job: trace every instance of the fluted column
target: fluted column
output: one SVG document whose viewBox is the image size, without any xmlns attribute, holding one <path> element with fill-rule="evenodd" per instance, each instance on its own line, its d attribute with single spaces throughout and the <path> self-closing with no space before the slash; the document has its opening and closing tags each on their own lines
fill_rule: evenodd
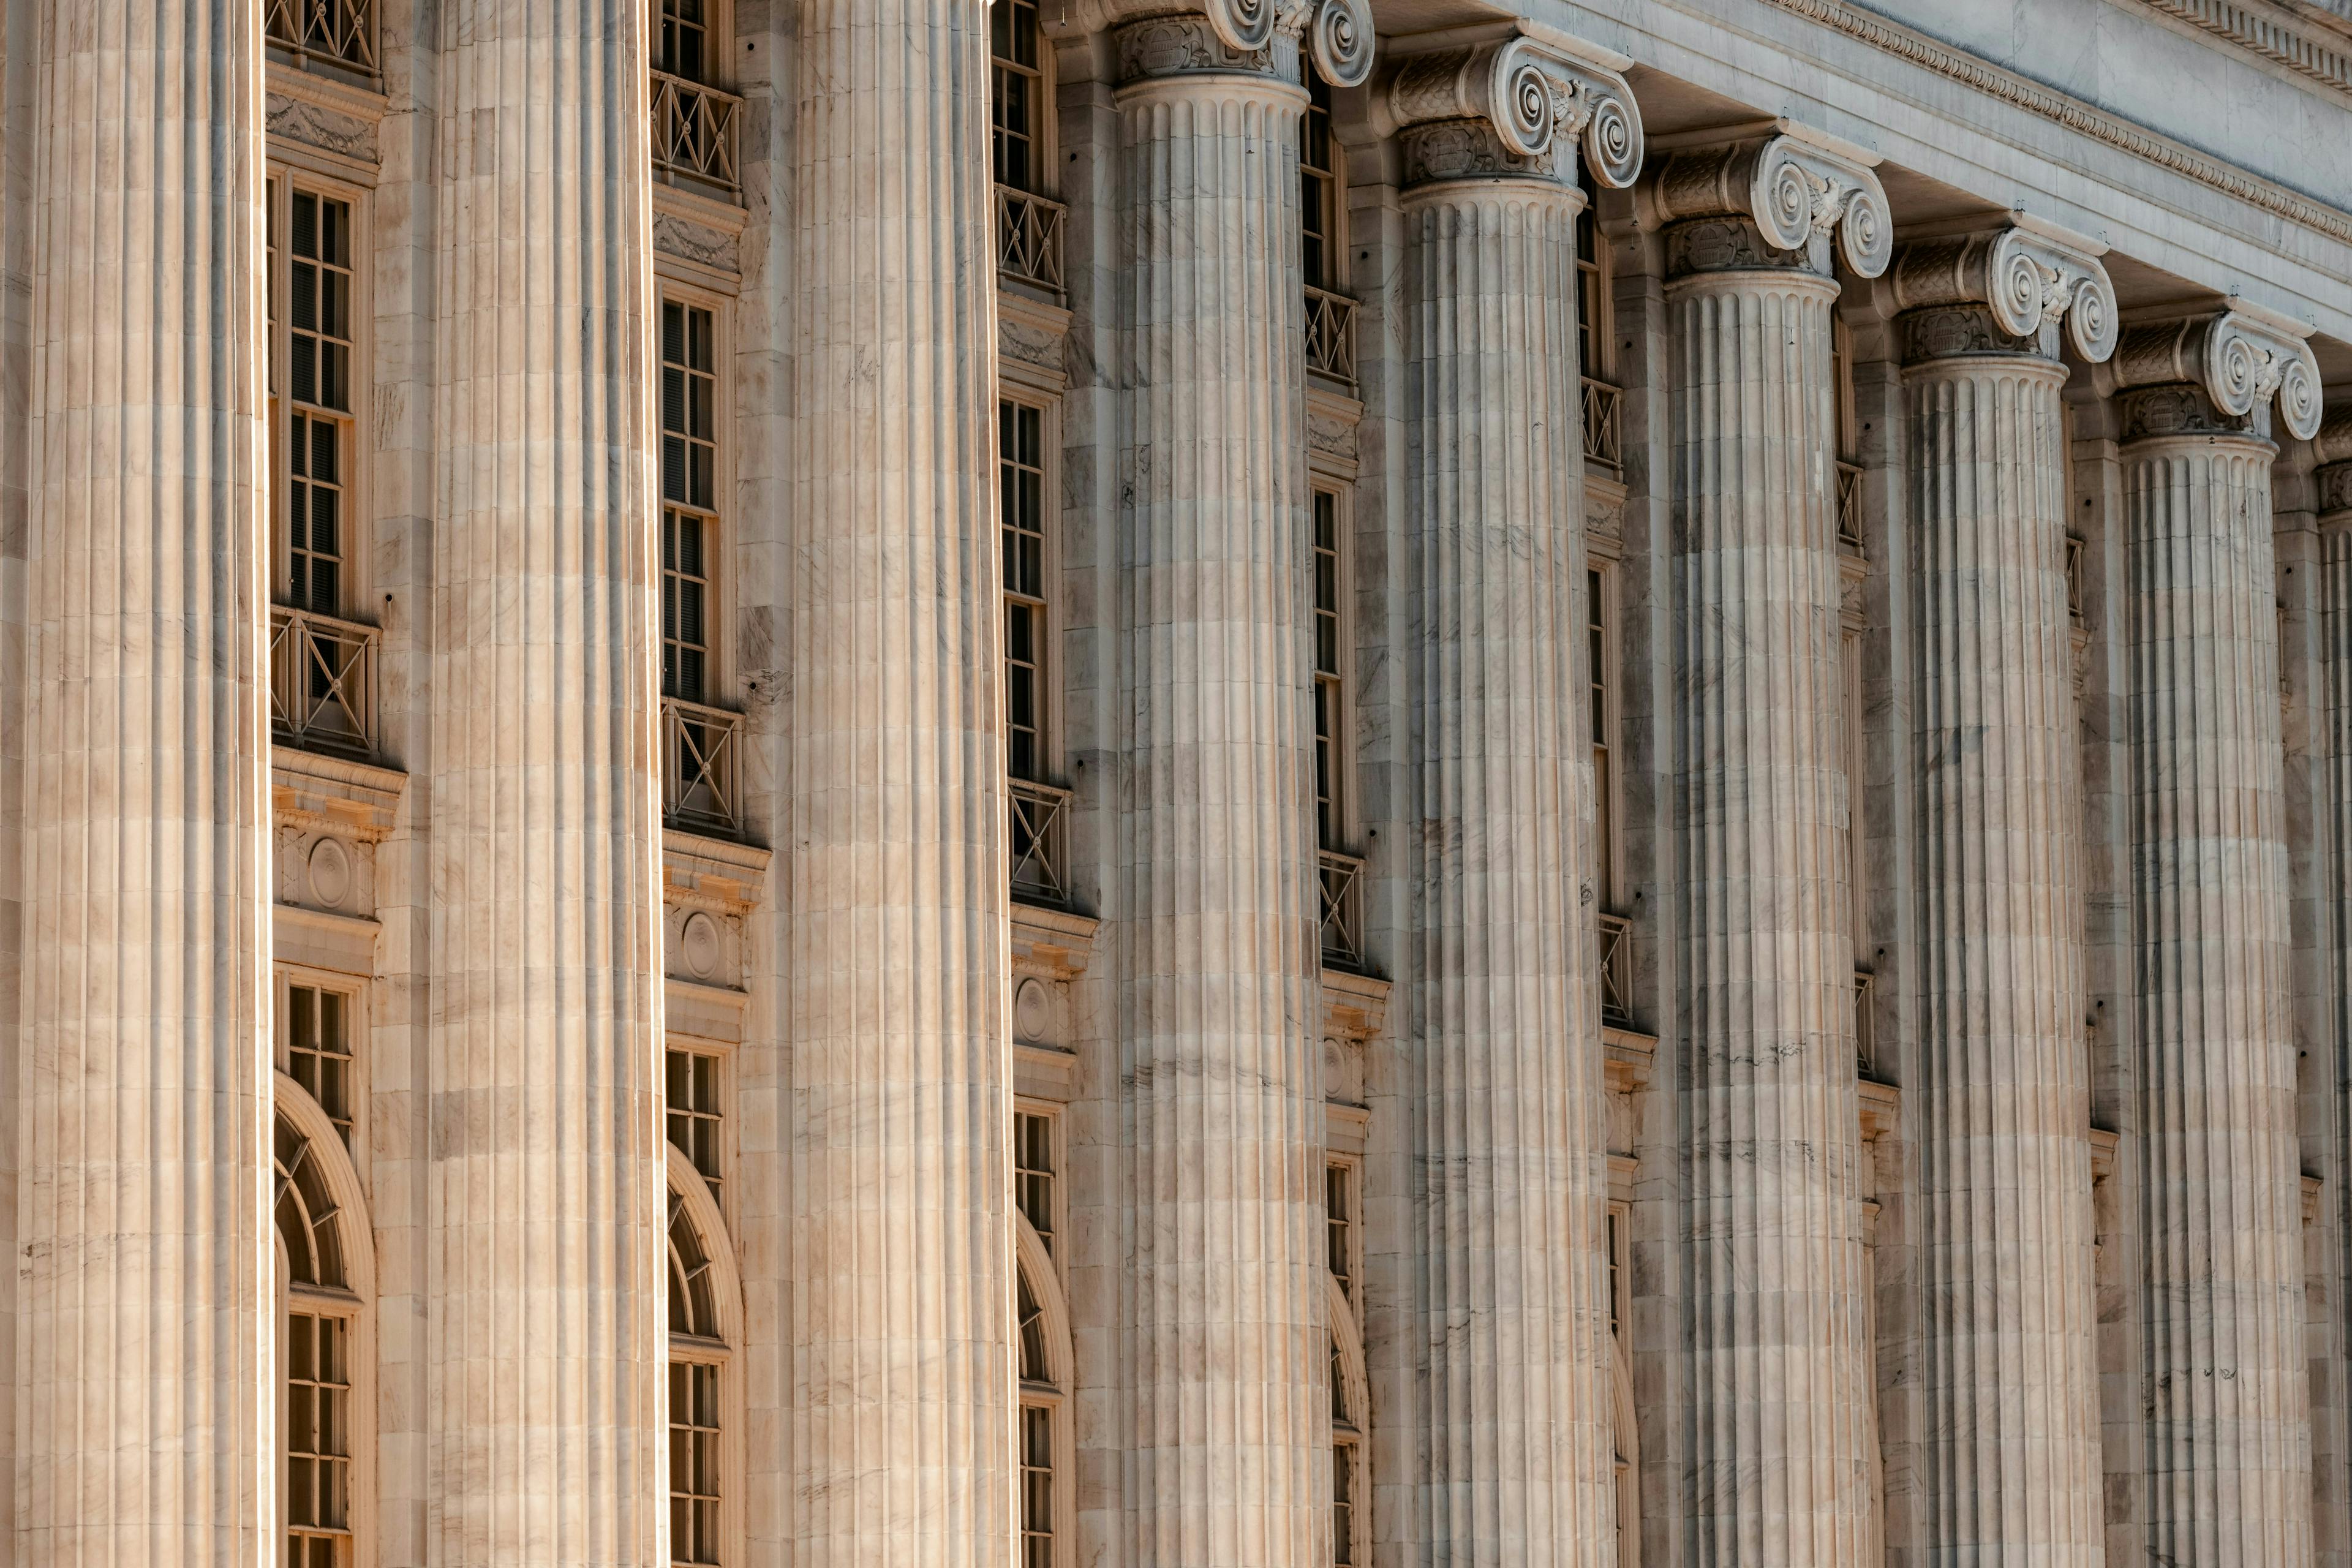
<svg viewBox="0 0 2352 1568">
<path fill-rule="evenodd" d="M 1905 352 L 1914 537 L 1911 702 L 1919 761 L 1913 876 L 1920 914 L 1919 1047 L 1910 1058 L 1918 1154 L 1921 1448 L 1918 1484 L 1929 1558 L 1975 1565 L 2104 1563 L 2084 991 L 2078 718 L 2071 681 L 2060 319 L 2085 360 L 2103 361 L 2115 346 L 2114 294 L 2098 262 L 2073 247 L 2013 228 L 1912 246 L 1890 276 Z"/>
<path fill-rule="evenodd" d="M 1843 768 L 1832 364 L 1832 227 L 1850 268 L 1872 277 L 1887 262 L 1887 214 L 1874 176 L 1843 159 L 1785 137 L 1674 155 L 1661 169 L 1655 199 L 1666 229 L 1673 353 L 1675 681 L 1679 771 L 1674 811 L 1685 874 L 1678 892 L 1683 991 L 1692 1463 L 1691 1550 L 1711 1565 L 1837 1568 L 1862 1563 L 1869 1535 L 1873 1424 L 1862 1250 L 1848 847 L 1849 787 Z"/>
<path fill-rule="evenodd" d="M 1304 102 L 1296 7 L 1219 2 L 1207 14 L 1138 23 L 1118 34 L 1124 244 L 1130 265 L 1125 444 L 1129 758 L 1121 849 L 1126 907 L 1118 987 L 1135 1220 L 1123 1314 L 1130 1350 L 1130 1547 L 1136 1561 L 1202 1568 L 1307 1568 L 1329 1562 L 1330 1509 L 1319 1054 L 1316 1043 L 1319 952 L 1313 817 L 1309 546 L 1305 463 L 1303 297 L 1297 234 L 1297 142 Z"/>
<path fill-rule="evenodd" d="M 25 836 L 27 885 L 46 891 L 25 907 L 21 1056 L 16 1561 L 37 1564 L 245 1564 L 268 1554 L 276 1450 L 268 1390 L 275 1377 L 269 1279 L 267 593 L 260 17 L 245 0 L 166 0 L 114 8 L 45 0 L 38 11 L 30 435 Z"/>
<path fill-rule="evenodd" d="M 1591 752 L 1583 615 L 1582 429 L 1575 310 L 1578 135 L 1587 136 L 1597 177 L 1622 187 L 1639 171 L 1639 121 L 1622 80 L 1517 41 L 1411 59 L 1390 87 L 1406 176 L 1408 559 L 1417 627 L 1412 647 L 1418 917 L 1408 1033 L 1420 1081 L 1412 1163 L 1417 1232 L 1412 1307 L 1419 1364 L 1417 1560 L 1458 1563 L 1596 1564 L 1614 1561 L 1612 1407 L 1602 1237 L 1607 1186 L 1593 877 Z M 1580 121 L 1556 122 L 1552 108 L 1580 102 L 1554 84 L 1585 88 Z"/>
<path fill-rule="evenodd" d="M 2271 516 L 2271 401 L 2299 437 L 2317 427 L 2316 372 L 2304 345 L 2241 315 L 2227 314 L 2126 331 L 2115 365 L 2123 400 L 2127 648 L 2130 673 L 2134 921 L 2138 949 L 2139 1129 L 2145 1254 L 2143 1397 L 2147 1413 L 2148 1549 L 2153 1559 L 2214 1568 L 2297 1567 L 2312 1561 L 2310 1460 L 2295 1053 L 2289 1010 L 2290 888 L 2284 836 L 2280 679 Z"/>
<path fill-rule="evenodd" d="M 989 143 L 988 9 L 978 0 L 805 0 L 800 9 L 791 226 L 794 290 L 789 589 L 793 683 L 786 711 L 781 936 L 791 1165 L 789 1459 L 797 1562 L 812 1568 L 996 1568 L 1013 1554 L 1014 1400 L 1008 903 L 993 446 L 996 337 Z"/>
<path fill-rule="evenodd" d="M 652 1563 L 666 1538 L 665 1169 L 658 1096 L 661 1026 L 649 211 L 646 60 L 641 1 L 449 0 L 439 12 L 439 504 L 434 542 L 429 784 L 434 889 L 426 1147 L 430 1237 L 427 1535 L 434 1563 L 453 1568 Z"/>
<path fill-rule="evenodd" d="M 2314 477 L 2322 571 L 2312 600 L 2317 624 L 2316 667 L 2308 686 L 2311 707 L 2312 799 L 2327 820 L 2313 825 L 2313 837 L 2326 847 L 2327 861 L 2308 870 L 2306 888 L 2315 888 L 2330 916 L 2320 927 L 2322 943 L 2330 950 L 2323 971 L 2338 1010 L 2352 989 L 2352 920 L 2347 920 L 2343 889 L 2352 889 L 2352 400 L 2330 408 L 2314 444 L 2320 465 Z M 2321 1192 L 2323 1234 L 2330 1237 L 2338 1276 L 2330 1293 L 2340 1302 L 2352 1274 L 2352 1211 L 2339 1184 Z M 2336 1171 L 2352 1168 L 2352 1076 L 2337 1075 L 2330 1087 L 2336 1110 Z M 2315 1441 L 2315 1466 L 2334 1465 L 2336 1484 L 2316 1487 L 2321 1499 L 2332 1492 L 2341 1499 L 2347 1433 L 2339 1428 L 2332 1443 Z M 2346 1398 L 2341 1368 L 2335 1377 L 2339 1421 Z M 2315 1541 L 2324 1542 L 2327 1533 L 2325 1512 L 2315 1520 Z M 2346 1050 L 2347 1042 L 2338 1034 L 2336 1050 Z M 2315 1385 L 2314 1407 L 2324 1404 Z"/>
</svg>

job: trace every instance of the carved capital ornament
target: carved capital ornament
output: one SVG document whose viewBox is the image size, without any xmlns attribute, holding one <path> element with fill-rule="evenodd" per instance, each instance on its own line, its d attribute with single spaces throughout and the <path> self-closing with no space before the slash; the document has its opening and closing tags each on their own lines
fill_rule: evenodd
<svg viewBox="0 0 2352 1568">
<path fill-rule="evenodd" d="M 1868 279 L 1885 273 L 1892 256 L 1892 216 L 1883 188 L 1875 174 L 1860 163 L 1792 136 L 1782 134 L 1673 153 L 1662 163 L 1654 187 L 1654 205 L 1661 221 L 1675 226 L 1693 220 L 1730 219 L 1753 226 L 1764 247 L 1801 258 L 1814 271 L 1828 273 L 1832 237 L 1851 271 Z M 1724 242 L 1679 257 L 1691 270 L 1771 263 L 1741 246 Z"/>
<path fill-rule="evenodd" d="M 2062 323 L 2079 357 L 2093 363 L 2105 362 L 2116 351 L 2120 325 L 2113 285 L 2098 258 L 2055 239 L 2010 226 L 2000 229 L 1915 243 L 1906 247 L 1888 274 L 1888 290 L 1896 310 L 1906 314 L 1913 358 L 1928 360 L 1960 353 L 2021 353 L 2056 358 Z M 1961 345 L 1948 329 L 1958 321 L 1982 320 L 1982 342 Z"/>
<path fill-rule="evenodd" d="M 2320 465 L 2315 476 L 2320 513 L 2329 526 L 2352 527 L 2352 402 L 2328 409 L 2314 439 L 2315 454 Z"/>
<path fill-rule="evenodd" d="M 2245 314 L 2227 311 L 2128 328 L 2123 332 L 2114 360 L 2116 389 L 2128 394 L 2124 420 L 2126 437 L 2209 434 L 2268 435 L 2273 406 L 2286 429 L 2297 438 L 2311 439 L 2321 427 L 2321 391 L 2317 363 L 2307 342 Z M 2166 395 L 2180 391 L 2195 393 L 2193 401 Z"/>
<path fill-rule="evenodd" d="M 1196 0 L 1195 10 L 1141 20 L 1120 29 L 1118 37 L 1120 79 L 1127 81 L 1201 73 L 1233 73 L 1269 76 L 1296 83 L 1302 48 L 1322 79 L 1339 89 L 1360 86 L 1371 73 L 1375 37 L 1369 0 Z"/>
<path fill-rule="evenodd" d="M 1643 136 L 1638 107 L 1622 76 L 1522 36 L 1496 43 L 1420 55 L 1405 60 L 1389 87 L 1389 105 L 1404 146 L 1408 182 L 1511 175 L 1561 178 L 1561 155 L 1579 147 L 1597 184 L 1624 189 L 1639 175 L 1643 159 Z"/>
</svg>

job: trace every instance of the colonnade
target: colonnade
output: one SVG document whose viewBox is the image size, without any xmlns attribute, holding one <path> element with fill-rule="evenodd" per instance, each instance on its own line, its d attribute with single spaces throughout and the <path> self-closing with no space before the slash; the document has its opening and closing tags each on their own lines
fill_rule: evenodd
<svg viewBox="0 0 2352 1568">
<path fill-rule="evenodd" d="M 1743 133 L 1645 167 L 1638 104 L 1603 52 L 1524 36 L 1409 53 L 1374 88 L 1403 171 L 1410 1342 L 1423 1440 L 1382 1480 L 1414 1562 L 1608 1562 L 1613 1537 L 1572 220 L 1584 195 L 1644 179 L 1661 234 L 1670 357 L 1673 690 L 1669 718 L 1681 1026 L 1656 1090 L 1675 1097 L 1692 1552 L 1709 1563 L 1859 1563 L 1876 1443 L 1856 1120 L 1831 339 L 1842 279 L 1880 284 L 1900 314 L 1916 571 L 1907 694 L 1921 738 L 1916 879 L 1924 955 L 1912 1115 L 1920 1147 L 1927 1535 L 1955 1562 L 2102 1561 L 2075 721 L 2069 689 L 2061 386 L 2110 377 L 2121 411 L 2153 1549 L 2168 1562 L 2291 1565 L 2311 1560 L 2295 1054 L 2285 1012 L 2289 943 L 2269 468 L 2282 436 L 2320 435 L 2333 800 L 2352 773 L 2352 445 L 2341 417 L 2322 431 L 2310 350 L 2242 311 L 2122 324 L 2105 269 L 2080 240 L 2011 221 L 1903 246 L 1869 160 L 1826 137 Z M 20 1163 L 19 1542 L 42 1561 L 249 1561 L 268 1533 L 270 1363 L 259 68 L 253 6 L 160 0 L 129 11 L 53 1 L 37 143 L 43 242 L 34 255 Z M 442 11 L 438 524 L 428 782 L 436 885 L 429 1433 L 437 1562 L 652 1563 L 662 1542 L 660 909 L 646 73 L 634 0 L 559 24 L 519 0 Z M 808 1562 L 1001 1562 L 1013 1527 L 1012 1069 L 991 431 L 995 395 L 985 15 L 971 0 L 813 0 L 802 8 L 792 321 L 792 686 L 779 899 L 791 969 L 791 1462 Z M 1330 1554 L 1301 296 L 1295 219 L 1303 60 L 1351 89 L 1373 77 L 1361 5 L 1212 4 L 1124 26 L 1118 1050 L 1130 1394 L 1119 1447 L 1135 1561 L 1309 1567 Z"/>
</svg>

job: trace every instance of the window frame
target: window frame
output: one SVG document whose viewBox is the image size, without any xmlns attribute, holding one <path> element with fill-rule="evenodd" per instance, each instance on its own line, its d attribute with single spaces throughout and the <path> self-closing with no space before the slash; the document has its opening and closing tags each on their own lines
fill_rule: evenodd
<svg viewBox="0 0 2352 1568">
<path fill-rule="evenodd" d="M 1039 1381 L 1017 1376 L 1013 1466 L 1015 1483 L 1014 1534 L 1016 1568 L 1025 1568 L 1027 1532 L 1020 1489 L 1025 1437 L 1019 1411 L 1038 1407 L 1048 1410 L 1053 1468 L 1050 1487 L 1053 1541 L 1049 1552 L 1052 1568 L 1074 1568 L 1077 1547 L 1075 1351 L 1068 1301 L 1055 1264 L 1025 1216 L 1015 1211 L 1016 1276 L 1005 1283 L 1017 1314 L 1019 1280 L 1025 1277 L 1039 1314 L 1049 1377 Z"/>
<path fill-rule="evenodd" d="M 312 612 L 373 626 L 377 619 L 368 613 L 372 596 L 373 443 L 366 435 L 372 427 L 373 310 L 372 189 L 272 153 L 265 165 L 265 216 L 267 258 L 263 393 L 268 422 L 269 465 L 270 604 L 291 606 L 290 442 L 287 439 L 292 388 L 275 384 L 281 373 L 290 377 L 291 312 L 290 266 L 292 200 L 295 188 L 347 205 L 351 216 L 351 300 L 348 426 L 338 603 L 333 609 Z"/>
<path fill-rule="evenodd" d="M 1310 100 L 1301 111 L 1297 147 L 1301 199 L 1299 222 L 1301 279 L 1305 286 L 1353 299 L 1349 247 L 1347 146 L 1339 134 L 1339 115 L 1331 96 L 1338 90 L 1316 73 L 1312 59 L 1301 55 L 1301 85 Z M 1325 279 L 1319 279 L 1310 274 L 1306 264 L 1306 225 L 1305 180 L 1318 177 L 1326 187 L 1328 204 L 1328 226 L 1321 237 L 1327 263 Z M 1306 162 L 1311 124 L 1320 114 L 1328 146 L 1329 167 L 1322 168 Z M 1322 107 L 1314 103 L 1314 91 L 1320 85 L 1327 101 Z"/>
<path fill-rule="evenodd" d="M 996 442 L 994 478 L 1001 494 L 1006 456 L 1002 447 L 1003 405 L 1009 405 L 1035 412 L 1038 419 L 1040 462 L 1040 595 L 1037 610 L 1042 624 L 1036 662 L 1039 694 L 1035 776 L 1024 781 L 1058 787 L 1065 773 L 1060 740 L 1064 728 L 1065 710 L 1059 671 L 1057 594 L 1062 574 L 1059 400 L 1001 380 L 995 395 L 999 408 L 992 433 Z M 1008 584 L 999 582 L 998 627 L 1001 639 L 1009 627 L 1009 607 L 1014 594 Z M 999 759 L 1007 779 L 1018 776 L 1012 773 L 1012 731 L 1009 704 Z M 1003 640 L 998 674 L 1004 680 L 1010 669 L 1009 639 Z M 994 543 L 1001 565 L 1005 523 L 1000 510 Z"/>
<path fill-rule="evenodd" d="M 705 608 L 706 625 L 704 696 L 680 699 L 706 707 L 736 712 L 733 649 L 735 567 L 741 532 L 731 500 L 735 500 L 734 413 L 731 374 L 732 299 L 663 273 L 656 281 L 654 335 L 656 514 L 654 566 L 658 597 L 663 567 L 660 533 L 665 515 L 673 504 L 664 495 L 661 481 L 661 377 L 666 367 L 661 341 L 663 307 L 670 302 L 709 311 L 712 321 L 713 429 L 712 500 L 706 525 L 717 538 L 716 547 L 705 540 Z"/>
<path fill-rule="evenodd" d="M 1601 668 L 1586 671 L 1589 703 L 1596 689 L 1605 704 L 1597 725 L 1589 725 L 1581 740 L 1588 752 L 1602 751 L 1593 768 L 1594 808 L 1594 865 L 1599 875 L 1595 901 L 1596 912 L 1622 916 L 1625 913 L 1628 865 L 1625 851 L 1625 796 L 1622 718 L 1624 700 L 1619 562 L 1615 556 L 1587 548 L 1584 599 L 1588 667 L 1596 636 Z"/>
<path fill-rule="evenodd" d="M 1362 1230 L 1361 1163 L 1356 1158 L 1326 1153 L 1325 1223 L 1327 1271 L 1332 1273 L 1360 1333 L 1362 1319 Z M 1340 1222 L 1346 1227 L 1341 1244 L 1348 1270 L 1342 1283 L 1336 1270 L 1328 1270 L 1330 1233 L 1329 1190 L 1336 1177 L 1346 1197 L 1348 1213 Z"/>
<path fill-rule="evenodd" d="M 1323 834 L 1320 768 L 1311 779 L 1311 801 L 1317 813 L 1316 849 L 1356 857 L 1354 741 L 1356 727 L 1353 715 L 1355 611 L 1353 587 L 1352 484 L 1311 474 L 1308 489 L 1307 542 L 1309 585 L 1310 687 L 1332 686 L 1331 832 Z M 1334 675 L 1325 676 L 1312 645 L 1319 629 L 1315 619 L 1323 613 L 1316 602 L 1317 542 L 1317 497 L 1332 498 L 1336 604 L 1331 616 L 1337 641 Z M 1310 692 L 1310 751 L 1321 739 L 1312 731 L 1313 704 Z"/>
<path fill-rule="evenodd" d="M 992 189 L 998 187 L 1054 201 L 1058 183 L 1054 178 L 1058 153 L 1055 51 L 1044 30 L 1043 5 L 1041 0 L 1033 6 L 1037 21 L 1037 62 L 1031 78 L 1036 114 L 1029 136 L 1034 179 L 1025 186 L 997 180 L 997 148 L 996 89 L 1000 67 L 992 27 L 989 41 L 990 89 L 990 165 Z M 1013 62 L 1009 68 L 1026 69 Z"/>
<path fill-rule="evenodd" d="M 1344 1403 L 1349 1414 L 1344 1424 L 1335 1411 L 1330 1421 L 1329 1447 L 1335 1472 L 1327 1506 L 1337 1511 L 1338 1467 L 1348 1465 L 1350 1538 L 1347 1556 L 1341 1557 L 1334 1517 L 1331 1562 L 1352 1568 L 1366 1568 L 1370 1562 L 1369 1529 L 1371 1508 L 1370 1456 L 1373 1434 L 1369 1373 L 1360 1330 L 1344 1293 L 1327 1269 L 1325 1276 L 1328 1336 L 1332 1361 L 1344 1380 L 1332 1403 Z"/>
<path fill-rule="evenodd" d="M 735 38 L 731 0 L 704 0 L 707 15 L 704 25 L 707 74 L 699 79 L 666 72 L 680 80 L 733 95 L 734 74 L 726 68 L 732 59 Z M 663 21 L 663 0 L 648 0 L 647 58 L 650 70 L 659 71 L 660 32 Z"/>
<path fill-rule="evenodd" d="M 271 1045 L 273 1068 L 289 1083 L 301 1087 L 292 1072 L 291 1042 L 287 1033 L 290 1012 L 290 993 L 296 985 L 343 996 L 347 1042 L 350 1050 L 349 1089 L 352 1113 L 351 1137 L 342 1147 L 356 1178 L 364 1191 L 370 1169 L 369 1104 L 370 1095 L 368 1005 L 372 990 L 365 978 L 282 959 L 273 965 L 273 1004 Z M 305 1098 L 317 1104 L 305 1089 Z"/>
<path fill-rule="evenodd" d="M 1018 1182 L 1020 1178 L 1019 1118 L 1035 1117 L 1045 1121 L 1048 1156 L 1053 1162 L 1047 1208 L 1055 1241 L 1065 1242 L 1068 1235 L 1067 1208 L 1067 1175 L 1063 1107 L 1055 1102 L 1017 1096 L 1014 1102 L 1014 1132 L 1015 1211 L 1026 1224 L 1031 1218 L 1019 1202 Z M 1058 1287 L 1066 1289 L 1067 1247 L 1049 1245 L 1040 1234 L 1039 1244 L 1055 1276 Z"/>
<path fill-rule="evenodd" d="M 1577 189 L 1583 199 L 1572 226 L 1571 258 L 1578 277 L 1573 324 L 1580 336 L 1580 374 L 1612 386 L 1620 386 L 1614 335 L 1613 269 L 1610 244 L 1601 228 L 1599 209 L 1600 191 L 1581 156 L 1577 156 Z M 1588 276 L 1594 315 L 1588 324 L 1584 318 Z M 1589 363 L 1580 351 L 1588 341 L 1595 352 Z M 1592 253 L 1589 261 L 1582 252 L 1588 237 Z"/>
<path fill-rule="evenodd" d="M 703 1182 L 703 1189 L 711 1198 L 731 1241 L 735 1189 L 739 1183 L 737 1096 L 735 1051 L 730 1044 L 672 1029 L 665 1035 L 662 1098 L 664 1146 L 677 1150 L 677 1146 L 669 1137 L 668 1058 L 674 1052 L 716 1059 L 714 1078 L 719 1108 L 713 1115 L 718 1124 L 717 1142 L 718 1185 L 714 1191 L 706 1174 L 688 1155 L 687 1163 Z"/>
</svg>

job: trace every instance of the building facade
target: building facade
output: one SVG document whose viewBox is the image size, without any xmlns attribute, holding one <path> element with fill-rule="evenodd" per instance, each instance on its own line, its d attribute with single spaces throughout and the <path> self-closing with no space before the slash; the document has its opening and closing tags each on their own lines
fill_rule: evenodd
<svg viewBox="0 0 2352 1568">
<path fill-rule="evenodd" d="M 2344 0 L 5 0 L 0 24 L 0 1191 L 15 1563 L 1401 1568 L 1416 1565 L 2352 1568 L 2352 7 Z"/>
</svg>

